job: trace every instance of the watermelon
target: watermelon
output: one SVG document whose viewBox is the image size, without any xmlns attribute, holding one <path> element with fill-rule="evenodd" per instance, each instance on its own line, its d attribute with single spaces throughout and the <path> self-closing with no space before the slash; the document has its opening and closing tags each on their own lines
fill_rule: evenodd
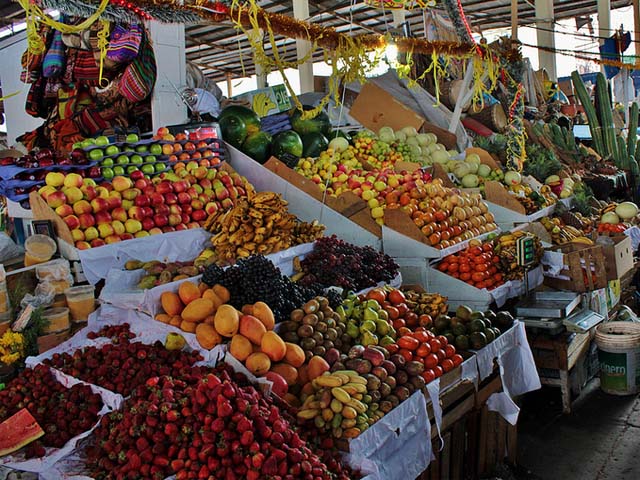
<svg viewBox="0 0 640 480">
<path fill-rule="evenodd" d="M 218 120 L 221 130 L 223 139 L 235 147 L 240 148 L 247 135 L 247 128 L 245 123 L 239 116 L 229 115 Z"/>
<path fill-rule="evenodd" d="M 326 137 L 321 133 L 309 133 L 309 134 L 302 136 L 303 150 L 302 157 L 311 157 L 315 158 L 319 157 L 321 152 L 325 151 L 328 147 L 328 141 Z"/>
<path fill-rule="evenodd" d="M 247 136 L 241 147 L 241 151 L 261 164 L 263 164 L 268 160 L 272 137 L 266 132 L 259 131 Z"/>
<path fill-rule="evenodd" d="M 285 153 L 287 153 L 297 157 L 301 156 L 303 152 L 303 146 L 301 138 L 296 132 L 291 130 L 279 133 L 273 138 L 271 154 L 279 158 Z"/>
<path fill-rule="evenodd" d="M 18 450 L 28 444 L 43 436 L 45 433 L 34 418 L 25 407 L 0 424 L 0 457 L 4 456 Z"/>
<path fill-rule="evenodd" d="M 323 111 L 319 112 L 314 118 L 303 120 L 301 111 L 297 109 L 293 111 L 291 118 L 291 123 L 294 131 L 303 136 L 312 133 L 321 133 L 326 136 L 330 134 L 331 130 L 331 124 L 328 115 Z M 309 110 L 314 107 L 303 106 L 304 110 Z"/>
<path fill-rule="evenodd" d="M 240 118 L 245 124 L 249 134 L 259 131 L 261 123 L 257 114 L 252 110 L 246 107 L 238 105 L 232 105 L 225 108 L 221 113 L 219 117 L 219 121 L 228 116 L 234 116 Z"/>
</svg>

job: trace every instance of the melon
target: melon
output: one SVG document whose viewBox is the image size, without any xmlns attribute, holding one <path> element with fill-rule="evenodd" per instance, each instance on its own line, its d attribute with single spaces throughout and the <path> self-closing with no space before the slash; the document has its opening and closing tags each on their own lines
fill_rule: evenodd
<svg viewBox="0 0 640 480">
<path fill-rule="evenodd" d="M 259 116 L 252 110 L 246 107 L 239 105 L 230 105 L 223 110 L 219 116 L 219 121 L 226 117 L 231 116 L 235 117 L 241 120 L 245 125 L 249 134 L 254 133 L 260 130 L 261 124 Z"/>
<path fill-rule="evenodd" d="M 320 154 L 328 148 L 328 140 L 323 134 L 318 132 L 315 132 L 302 136 L 303 150 L 302 156 L 316 158 L 320 156 Z"/>
<path fill-rule="evenodd" d="M 635 217 L 638 213 L 638 208 L 635 203 L 627 201 L 621 203 L 616 207 L 615 212 L 623 221 L 629 220 Z"/>
<path fill-rule="evenodd" d="M 326 136 L 330 134 L 331 130 L 331 123 L 329 117 L 324 111 L 320 111 L 314 118 L 302 119 L 302 112 L 296 108 L 291 115 L 291 123 L 294 131 L 301 135 L 305 135 L 311 133 L 321 133 Z M 303 106 L 303 110 L 310 110 L 314 107 L 307 106 Z"/>
<path fill-rule="evenodd" d="M 286 131 L 278 134 L 273 138 L 272 145 L 272 154 L 279 159 L 285 152 L 296 157 L 300 157 L 303 152 L 303 144 L 299 135 L 294 131 Z"/>
<path fill-rule="evenodd" d="M 25 407 L 0 424 L 0 457 L 1 457 L 16 451 L 43 436 L 45 432 Z"/>
<path fill-rule="evenodd" d="M 507 171 L 505 174 L 504 179 L 504 183 L 509 186 L 514 185 L 518 185 L 521 183 L 522 179 L 521 175 L 519 172 L 515 171 Z"/>
<path fill-rule="evenodd" d="M 464 176 L 461 181 L 462 185 L 466 188 L 475 188 L 477 187 L 479 183 L 479 179 L 477 175 L 471 173 Z"/>
<path fill-rule="evenodd" d="M 241 149 L 244 153 L 258 162 L 258 163 L 263 164 L 268 160 L 271 146 L 272 138 L 268 133 L 261 131 L 248 135 L 242 144 Z"/>
</svg>

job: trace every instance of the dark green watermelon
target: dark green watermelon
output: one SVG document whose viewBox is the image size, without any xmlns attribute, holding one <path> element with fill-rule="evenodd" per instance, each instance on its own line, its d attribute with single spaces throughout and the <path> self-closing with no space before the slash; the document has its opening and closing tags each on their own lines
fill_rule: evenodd
<svg viewBox="0 0 640 480">
<path fill-rule="evenodd" d="M 241 150 L 260 164 L 264 164 L 269 158 L 270 150 L 272 139 L 271 135 L 265 132 L 259 131 L 247 136 L 242 145 Z"/>
<path fill-rule="evenodd" d="M 247 136 L 247 128 L 245 123 L 239 116 L 233 115 L 228 115 L 218 120 L 221 130 L 223 139 L 230 144 L 239 149 Z"/>
<path fill-rule="evenodd" d="M 301 111 L 297 109 L 293 111 L 291 118 L 292 129 L 302 136 L 312 133 L 321 133 L 326 136 L 330 134 L 331 130 L 331 124 L 328 115 L 323 111 L 319 112 L 314 118 L 303 120 Z M 314 107 L 303 106 L 304 110 L 309 110 Z"/>
<path fill-rule="evenodd" d="M 298 157 L 302 156 L 303 150 L 303 146 L 301 138 L 296 132 L 291 130 L 279 133 L 273 139 L 271 152 L 274 156 L 279 158 L 281 156 L 285 153 Z"/>
<path fill-rule="evenodd" d="M 303 150 L 302 157 L 311 157 L 315 158 L 319 157 L 321 152 L 325 151 L 328 147 L 328 140 L 323 134 L 319 133 L 309 133 L 309 134 L 302 136 Z"/>
<path fill-rule="evenodd" d="M 219 117 L 219 121 L 228 116 L 234 116 L 240 118 L 245 123 L 248 133 L 253 133 L 260 130 L 260 119 L 254 111 L 246 107 L 238 105 L 232 105 L 225 108 L 221 113 Z"/>
</svg>

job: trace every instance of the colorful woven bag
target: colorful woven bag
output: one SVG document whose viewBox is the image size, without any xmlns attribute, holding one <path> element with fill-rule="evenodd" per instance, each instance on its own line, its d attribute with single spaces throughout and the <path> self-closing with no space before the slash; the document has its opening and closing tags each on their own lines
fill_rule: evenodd
<svg viewBox="0 0 640 480">
<path fill-rule="evenodd" d="M 116 24 L 112 30 L 106 55 L 106 59 L 113 62 L 124 64 L 129 63 L 135 59 L 139 52 L 142 40 L 144 34 L 142 26 L 136 24 L 132 24 L 128 27 L 121 24 Z"/>
<path fill-rule="evenodd" d="M 119 83 L 119 93 L 126 99 L 131 102 L 140 102 L 146 98 L 152 93 L 155 83 L 157 75 L 157 67 L 152 45 L 146 33 L 144 31 L 138 55 L 125 69 Z"/>
<path fill-rule="evenodd" d="M 43 76 L 47 78 L 55 78 L 60 77 L 64 72 L 66 54 L 65 56 L 66 48 L 62 41 L 62 36 L 61 32 L 56 30 L 53 35 L 53 38 L 50 46 L 43 60 L 42 71 Z"/>
<path fill-rule="evenodd" d="M 77 50 L 73 72 L 74 80 L 81 81 L 86 84 L 97 85 L 99 76 L 99 68 L 96 62 L 92 51 L 84 50 Z"/>
<path fill-rule="evenodd" d="M 25 106 L 25 111 L 30 115 L 37 118 L 47 118 L 49 111 L 49 102 L 45 97 L 45 93 L 47 85 L 47 79 L 43 77 L 39 77 L 34 83 L 32 83 L 27 96 Z"/>
</svg>

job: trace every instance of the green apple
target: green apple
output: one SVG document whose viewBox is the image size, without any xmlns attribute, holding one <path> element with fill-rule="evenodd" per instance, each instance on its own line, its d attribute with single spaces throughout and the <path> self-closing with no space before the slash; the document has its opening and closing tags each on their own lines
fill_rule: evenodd
<svg viewBox="0 0 640 480">
<path fill-rule="evenodd" d="M 147 145 L 140 145 L 136 147 L 136 151 L 140 153 L 144 153 L 148 151 L 148 149 Z"/>
<path fill-rule="evenodd" d="M 126 155 L 120 155 L 116 160 L 118 164 L 128 164 L 129 162 L 129 157 Z"/>
<path fill-rule="evenodd" d="M 90 138 L 87 138 L 81 142 L 82 148 L 86 148 L 94 145 L 94 139 Z"/>
<path fill-rule="evenodd" d="M 104 146 L 109 145 L 110 142 L 109 141 L 108 137 L 104 136 L 100 136 L 95 139 L 95 145 Z"/>
<path fill-rule="evenodd" d="M 84 142 L 77 142 L 72 145 L 72 149 L 81 148 L 83 148 L 83 144 L 82 143 Z"/>
<path fill-rule="evenodd" d="M 145 157 L 144 158 L 144 162 L 147 163 L 155 163 L 157 159 L 155 155 L 149 155 Z"/>
<path fill-rule="evenodd" d="M 102 149 L 92 149 L 89 153 L 89 155 L 90 159 L 94 161 L 102 159 L 104 157 L 104 153 Z"/>
<path fill-rule="evenodd" d="M 124 149 L 125 152 L 135 152 L 135 148 L 132 146 L 126 146 Z"/>
<path fill-rule="evenodd" d="M 108 180 L 112 179 L 115 176 L 114 169 L 113 169 L 109 167 L 105 167 L 101 169 L 101 173 L 104 178 Z"/>
<path fill-rule="evenodd" d="M 105 150 L 106 155 L 115 155 L 119 153 L 120 153 L 120 149 L 117 146 L 113 145 L 109 145 Z"/>
<path fill-rule="evenodd" d="M 144 174 L 149 175 L 153 174 L 155 173 L 155 169 L 153 164 L 144 164 L 141 166 L 141 170 Z"/>
<path fill-rule="evenodd" d="M 157 155 L 161 155 L 162 153 L 162 146 L 159 144 L 152 144 L 149 149 L 152 154 Z"/>
<path fill-rule="evenodd" d="M 125 174 L 125 170 L 123 166 L 119 165 L 117 165 L 113 167 L 113 173 L 118 176 L 122 176 Z"/>
<path fill-rule="evenodd" d="M 159 172 L 163 171 L 167 168 L 166 167 L 163 163 L 156 163 L 155 162 L 154 167 L 156 173 Z"/>
<path fill-rule="evenodd" d="M 139 140 L 139 138 L 137 134 L 131 133 L 133 134 L 128 134 L 126 137 L 126 142 L 129 143 L 137 143 Z"/>
<path fill-rule="evenodd" d="M 114 160 L 111 158 L 104 158 L 101 163 L 101 166 L 104 167 L 112 167 L 114 164 Z"/>
<path fill-rule="evenodd" d="M 139 164 L 143 163 L 143 159 L 141 155 L 136 154 L 131 156 L 131 163 L 138 164 Z"/>
<path fill-rule="evenodd" d="M 135 165 L 129 165 L 126 170 L 127 174 L 129 174 L 129 175 L 133 172 L 138 170 L 138 167 Z"/>
</svg>

